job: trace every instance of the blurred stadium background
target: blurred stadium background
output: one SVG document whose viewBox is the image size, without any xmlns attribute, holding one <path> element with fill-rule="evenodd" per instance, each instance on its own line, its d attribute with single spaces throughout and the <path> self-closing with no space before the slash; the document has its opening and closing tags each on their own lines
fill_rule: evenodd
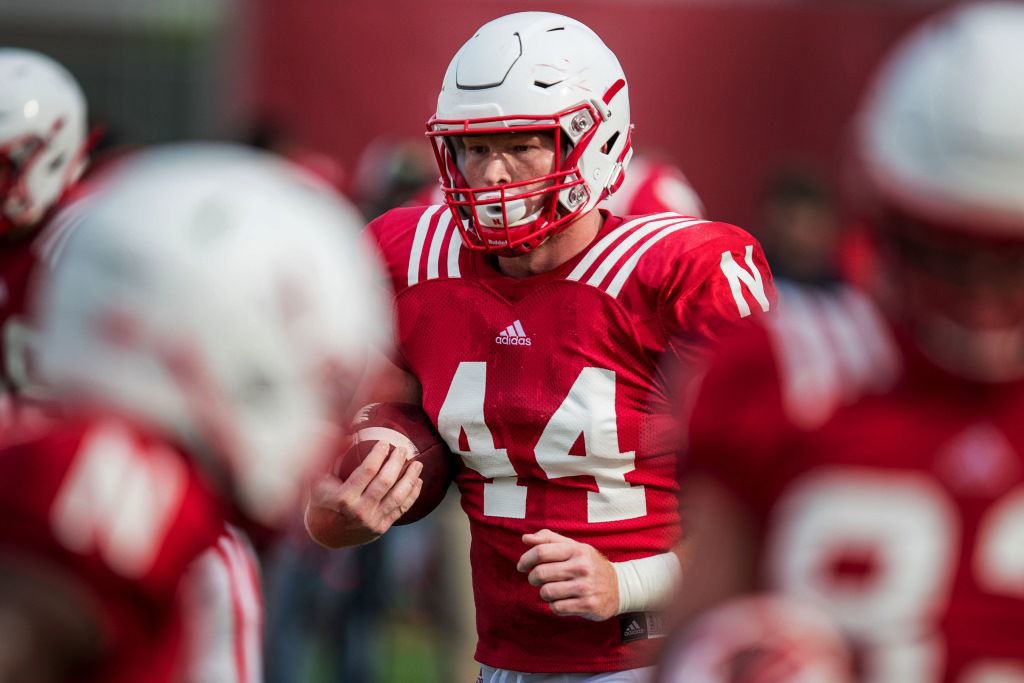
<svg viewBox="0 0 1024 683">
<path fill-rule="evenodd" d="M 64 63 L 79 79 L 89 100 L 91 121 L 106 131 L 101 153 L 187 138 L 240 139 L 286 153 L 319 171 L 372 214 L 405 200 L 435 175 L 428 147 L 421 136 L 445 68 L 456 48 L 484 21 L 515 10 L 544 9 L 574 16 L 594 28 L 620 57 L 630 81 L 636 147 L 645 155 L 679 164 L 703 200 L 709 216 L 744 226 L 770 245 L 777 220 L 790 220 L 766 207 L 773 199 L 812 197 L 828 206 L 840 183 L 847 122 L 862 85 L 884 50 L 914 22 L 950 3 L 898 0 L 566 0 L 541 3 L 491 0 L 0 0 L 0 45 L 39 49 Z M 425 522 L 388 534 L 385 541 L 356 551 L 327 553 L 306 542 L 298 520 L 293 534 L 265 554 L 269 597 L 267 678 L 271 681 L 472 681 L 472 631 L 465 524 L 454 500 L 446 508 Z M 782 170 L 798 179 L 779 181 Z"/>
</svg>

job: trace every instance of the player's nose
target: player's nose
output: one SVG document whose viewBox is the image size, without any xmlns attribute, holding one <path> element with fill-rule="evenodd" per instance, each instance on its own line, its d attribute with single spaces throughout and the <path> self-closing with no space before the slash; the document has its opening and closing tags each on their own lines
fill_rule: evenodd
<svg viewBox="0 0 1024 683">
<path fill-rule="evenodd" d="M 486 162 L 484 169 L 484 180 L 487 185 L 502 185 L 512 182 L 511 171 L 507 162 L 501 154 L 493 154 Z"/>
</svg>

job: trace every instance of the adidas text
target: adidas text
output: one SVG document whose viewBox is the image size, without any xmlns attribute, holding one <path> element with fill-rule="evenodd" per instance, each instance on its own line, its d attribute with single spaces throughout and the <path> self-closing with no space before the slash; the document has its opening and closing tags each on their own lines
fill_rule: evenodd
<svg viewBox="0 0 1024 683">
<path fill-rule="evenodd" d="M 531 346 L 533 341 L 527 337 L 515 337 L 497 336 L 495 339 L 496 343 L 503 345 L 508 345 Z"/>
</svg>

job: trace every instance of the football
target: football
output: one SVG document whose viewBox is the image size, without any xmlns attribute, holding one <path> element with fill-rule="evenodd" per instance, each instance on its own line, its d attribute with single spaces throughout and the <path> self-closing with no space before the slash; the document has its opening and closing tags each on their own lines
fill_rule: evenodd
<svg viewBox="0 0 1024 683">
<path fill-rule="evenodd" d="M 342 479 L 347 478 L 362 461 L 377 442 L 383 440 L 395 446 L 405 446 L 415 453 L 410 461 L 417 460 L 424 464 L 420 477 L 423 482 L 421 491 L 413 506 L 394 524 L 403 525 L 418 521 L 435 509 L 443 499 L 454 476 L 453 456 L 445 443 L 434 429 L 428 417 L 419 406 L 405 403 L 374 403 L 361 409 L 352 424 L 352 435 L 354 442 L 335 465 L 334 474 Z"/>
</svg>

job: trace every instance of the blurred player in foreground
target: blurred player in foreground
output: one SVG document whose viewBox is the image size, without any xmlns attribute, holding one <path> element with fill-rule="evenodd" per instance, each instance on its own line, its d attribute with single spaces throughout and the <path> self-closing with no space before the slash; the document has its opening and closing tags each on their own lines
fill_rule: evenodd
<svg viewBox="0 0 1024 683">
<path fill-rule="evenodd" d="M 675 422 L 663 362 L 702 354 L 726 331 L 770 309 L 772 281 L 757 242 L 740 228 L 671 213 L 616 217 L 598 208 L 621 185 L 631 153 L 628 89 L 619 61 L 595 33 L 577 21 L 554 13 L 528 12 L 501 17 L 481 27 L 450 62 L 428 131 L 442 175 L 446 205 L 396 209 L 369 226 L 388 265 L 396 293 L 398 354 L 409 379 L 410 393 L 400 399 L 420 405 L 451 451 L 460 455 L 456 478 L 473 533 L 471 557 L 482 681 L 579 681 L 640 681 L 645 677 L 660 635 L 658 613 L 679 579 L 679 560 L 671 550 L 678 537 Z M 353 495 L 351 482 L 327 477 L 319 483 L 306 513 L 312 536 L 335 547 L 374 540 L 400 515 L 382 512 L 378 501 L 395 474 L 380 477 L 376 495 Z"/>
<path fill-rule="evenodd" d="M 849 290 L 828 303 L 789 297 L 761 333 L 731 345 L 712 363 L 693 412 L 683 491 L 694 534 L 690 586 L 681 606 L 690 627 L 668 653 L 661 681 L 842 681 L 848 676 L 874 683 L 983 683 L 1024 681 L 1024 75 L 1024 5 L 988 3 L 958 8 L 931 21 L 906 40 L 885 63 L 857 119 L 857 152 L 866 213 L 875 230 L 881 277 L 868 298 Z"/>
<path fill-rule="evenodd" d="M 221 635 L 210 604 L 230 594 L 236 610 L 223 618 L 245 620 L 262 608 L 256 578 L 230 575 L 254 570 L 223 537 L 226 519 L 259 528 L 276 526 L 292 514 L 305 481 L 333 445 L 332 418 L 347 411 L 375 340 L 387 339 L 389 315 L 378 295 L 373 259 L 357 237 L 358 219 L 325 188 L 312 186 L 283 163 L 252 152 L 220 146 L 183 146 L 145 153 L 129 161 L 94 194 L 33 297 L 40 372 L 65 415 L 36 432 L 9 436 L 0 456 L 0 681 L 258 681 L 260 652 L 249 642 L 237 642 L 237 660 L 223 664 L 196 661 L 191 649 Z M 203 555 L 226 555 L 220 584 L 188 580 Z"/>
</svg>

